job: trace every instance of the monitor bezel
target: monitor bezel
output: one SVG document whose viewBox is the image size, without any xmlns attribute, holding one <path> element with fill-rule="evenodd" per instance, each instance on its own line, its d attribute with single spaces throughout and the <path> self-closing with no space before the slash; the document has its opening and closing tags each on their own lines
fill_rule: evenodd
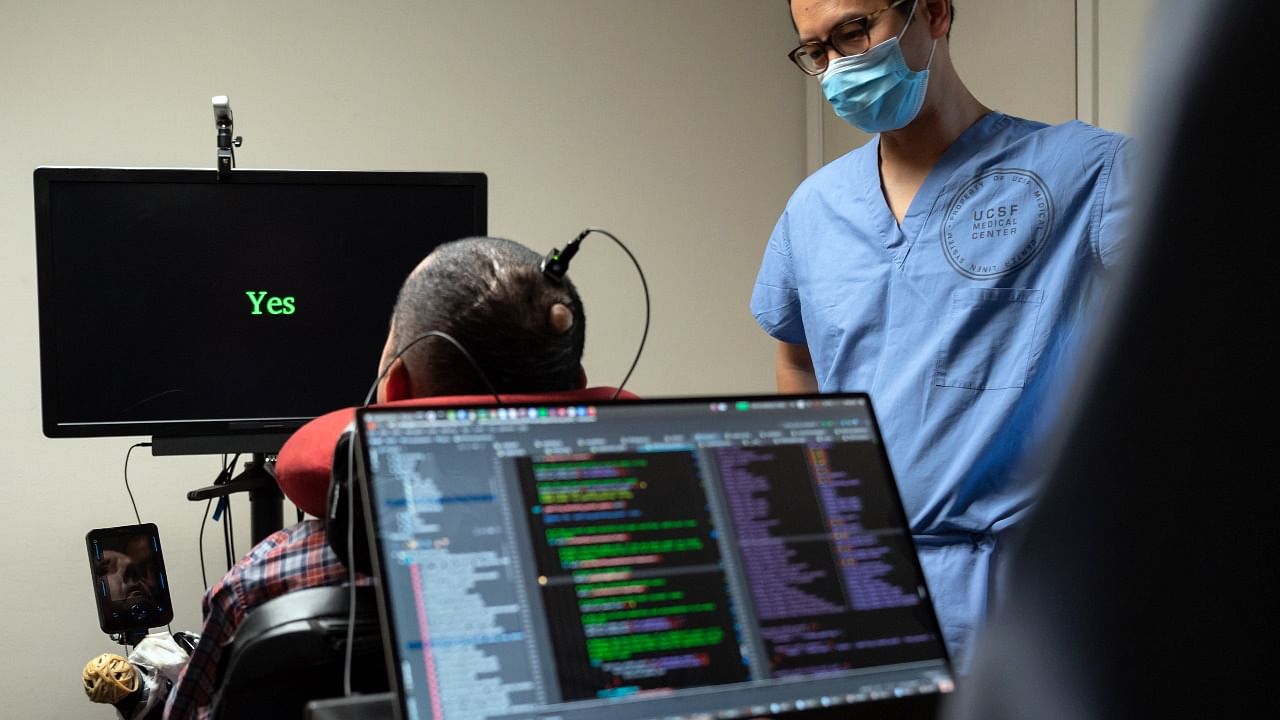
<svg viewBox="0 0 1280 720">
<path fill-rule="evenodd" d="M 37 297 L 41 391 L 42 434 L 52 439 L 151 435 L 162 447 L 156 454 L 196 454 L 226 452 L 277 452 L 287 437 L 314 416 L 290 418 L 171 418 L 163 420 L 81 423 L 69 424 L 58 416 L 57 368 L 61 360 L 54 339 L 57 319 L 51 311 L 56 276 L 51 195 L 57 183 L 152 183 L 261 185 L 432 185 L 471 188 L 475 235 L 487 235 L 488 201 L 488 181 L 486 173 L 475 171 L 432 171 L 296 169 L 235 169 L 221 179 L 215 169 L 72 166 L 38 166 L 33 172 L 37 277 Z"/>
</svg>

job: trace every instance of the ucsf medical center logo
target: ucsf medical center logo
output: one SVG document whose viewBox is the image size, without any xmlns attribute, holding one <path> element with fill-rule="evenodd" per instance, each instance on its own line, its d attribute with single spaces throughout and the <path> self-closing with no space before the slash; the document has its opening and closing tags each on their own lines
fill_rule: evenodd
<svg viewBox="0 0 1280 720">
<path fill-rule="evenodd" d="M 942 226 L 941 243 L 946 257 L 959 273 L 975 279 L 996 277 L 1013 271 L 1027 264 L 1044 248 L 1053 220 L 1054 208 L 1046 186 L 1039 177 L 1028 171 L 1012 169 L 994 169 L 977 176 L 962 187 L 949 204 Z"/>
</svg>

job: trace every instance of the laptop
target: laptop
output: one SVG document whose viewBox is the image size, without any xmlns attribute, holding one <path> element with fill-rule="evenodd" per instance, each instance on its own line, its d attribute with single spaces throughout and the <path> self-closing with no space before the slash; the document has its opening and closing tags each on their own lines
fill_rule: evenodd
<svg viewBox="0 0 1280 720">
<path fill-rule="evenodd" d="M 928 718 L 954 686 L 954 676 L 867 394 L 802 396 L 693 397 L 614 402 L 501 406 L 363 408 L 357 414 L 357 453 L 393 694 L 400 720 L 451 720 L 844 717 L 878 709 L 900 718 L 907 703 Z"/>
</svg>

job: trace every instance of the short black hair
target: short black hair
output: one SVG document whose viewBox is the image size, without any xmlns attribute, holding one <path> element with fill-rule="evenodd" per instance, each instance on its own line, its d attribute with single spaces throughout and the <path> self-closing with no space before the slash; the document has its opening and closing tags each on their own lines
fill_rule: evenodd
<svg viewBox="0 0 1280 720">
<path fill-rule="evenodd" d="M 406 280 L 398 295 L 390 329 L 396 354 L 429 331 L 442 331 L 457 340 L 472 356 L 487 379 L 498 393 L 536 393 L 577 389 L 585 335 L 585 313 L 578 292 L 568 278 L 552 279 L 541 273 L 541 255 L 507 238 L 470 237 L 437 246 Z M 418 342 L 402 355 L 418 390 L 437 395 L 488 394 L 488 386 L 462 354 L 444 339 L 432 338 Z M 574 320 L 571 327 L 559 333 L 550 325 L 551 308 L 557 303 L 568 307 Z"/>
<path fill-rule="evenodd" d="M 911 7 L 904 4 L 898 6 L 895 10 L 904 16 L 910 13 L 914 6 L 914 3 Z M 953 26 L 955 19 L 954 3 L 952 3 L 950 9 L 950 21 Z M 948 30 L 948 39 L 949 35 L 950 30 Z"/>
<path fill-rule="evenodd" d="M 905 16 L 909 14 L 914 7 L 914 3 L 911 7 L 904 5 L 896 6 L 895 10 L 905 17 Z M 950 21 L 953 25 L 955 18 L 954 3 L 952 3 L 950 9 Z M 789 8 L 793 0 L 787 0 Z M 947 34 L 948 39 L 950 34 L 950 28 Z M 793 19 L 793 29 L 795 25 Z"/>
</svg>

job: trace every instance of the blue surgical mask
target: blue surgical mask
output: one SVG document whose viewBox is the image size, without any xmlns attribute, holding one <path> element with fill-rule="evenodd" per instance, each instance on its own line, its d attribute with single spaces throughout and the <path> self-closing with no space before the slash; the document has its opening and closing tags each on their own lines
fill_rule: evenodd
<svg viewBox="0 0 1280 720">
<path fill-rule="evenodd" d="M 923 103 L 933 51 L 925 68 L 919 71 L 909 70 L 899 42 L 914 14 L 914 4 L 912 14 L 899 35 L 875 46 L 860 55 L 839 58 L 831 62 L 821 78 L 824 93 L 837 115 L 864 132 L 877 133 L 899 129 L 906 126 L 916 117 Z"/>
</svg>

